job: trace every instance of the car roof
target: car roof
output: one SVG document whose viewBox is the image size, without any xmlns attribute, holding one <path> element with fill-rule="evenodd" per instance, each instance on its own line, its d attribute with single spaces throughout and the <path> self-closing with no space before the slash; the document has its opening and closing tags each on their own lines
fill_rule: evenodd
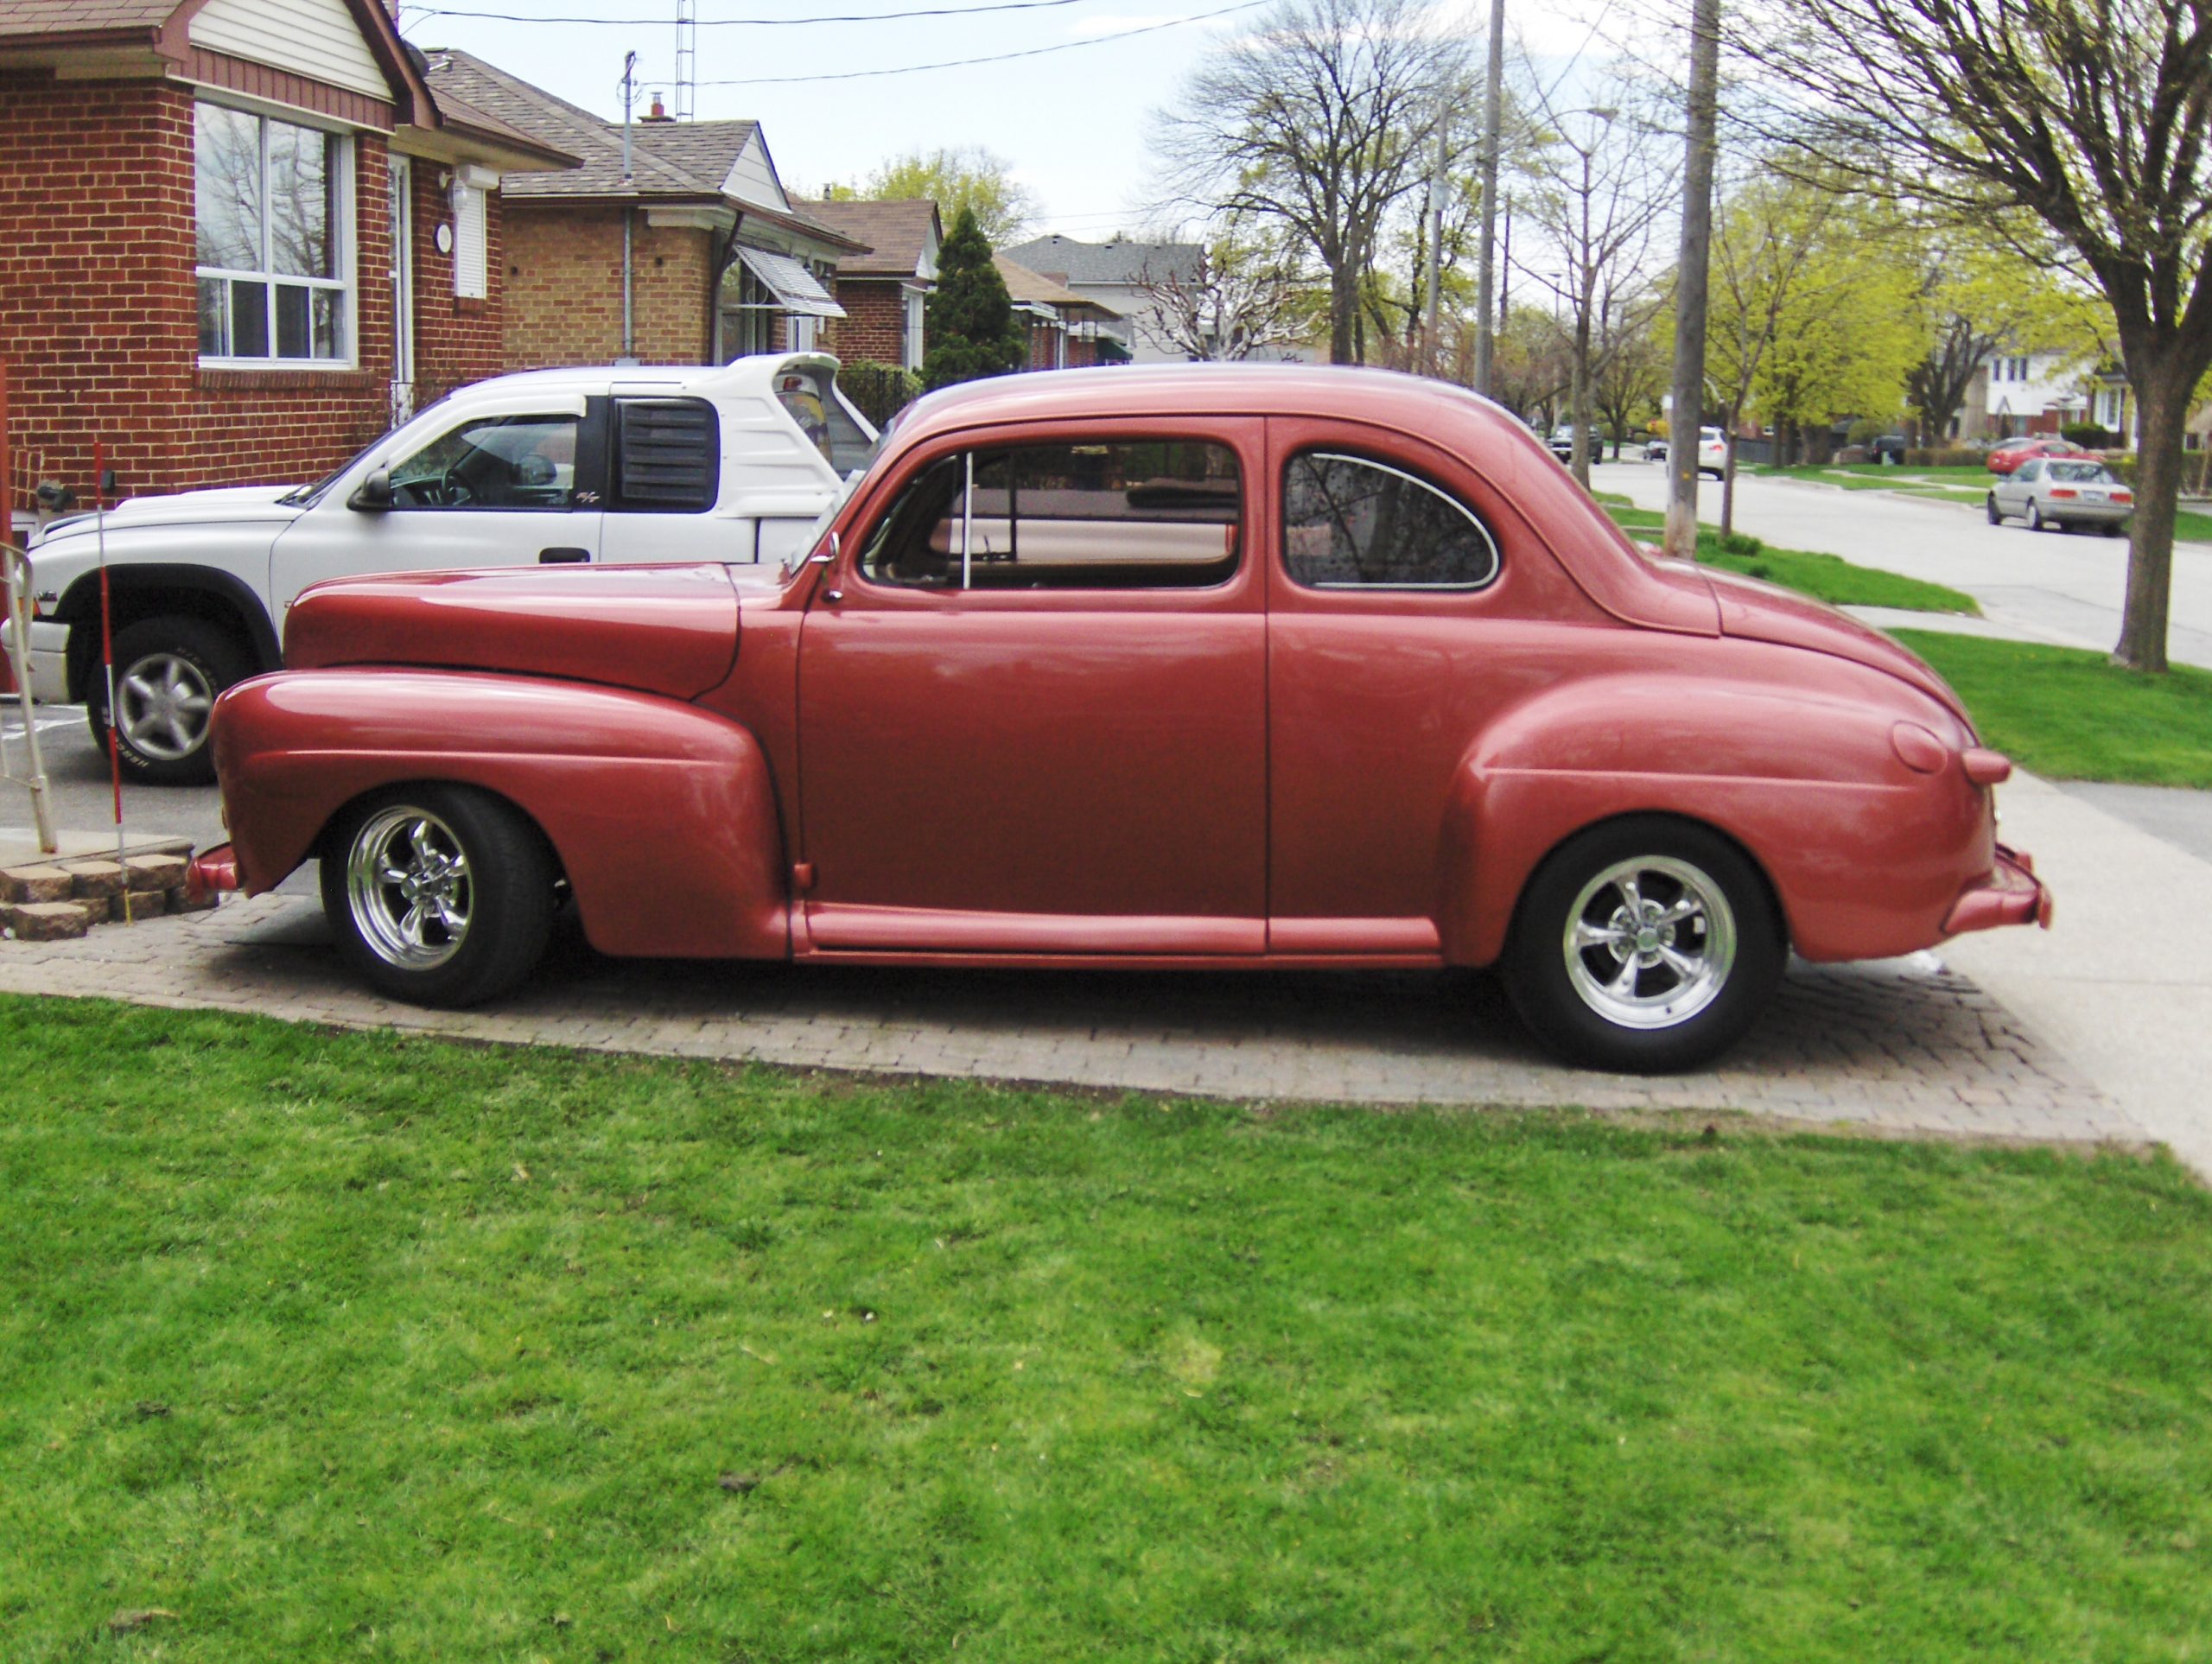
<svg viewBox="0 0 2212 1664">
<path fill-rule="evenodd" d="M 615 382 L 629 387 L 664 387 L 715 397 L 769 393 L 773 376 L 790 367 L 837 368 L 837 360 L 830 354 L 806 352 L 788 352 L 745 356 L 720 365 L 609 365 L 557 367 L 512 373 L 473 384 L 470 391 L 493 390 L 574 391 L 602 389 Z"/>
</svg>

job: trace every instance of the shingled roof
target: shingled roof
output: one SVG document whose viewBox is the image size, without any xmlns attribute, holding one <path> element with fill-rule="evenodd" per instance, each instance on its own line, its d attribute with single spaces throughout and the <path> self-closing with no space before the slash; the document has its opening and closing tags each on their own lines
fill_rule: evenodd
<svg viewBox="0 0 2212 1664">
<path fill-rule="evenodd" d="M 623 171 L 623 128 L 457 48 L 429 49 L 428 83 L 435 97 L 456 96 L 476 109 L 579 158 L 582 166 L 562 173 L 512 175 L 502 181 L 502 192 L 512 199 L 615 198 L 671 200 L 730 200 L 749 215 L 792 228 L 830 245 L 859 250 L 865 245 L 804 213 L 734 198 L 730 187 L 733 171 L 759 131 L 759 123 L 748 120 L 698 122 L 634 121 L 631 125 L 631 169 L 626 181 Z"/>
<path fill-rule="evenodd" d="M 1122 316 L 1119 311 L 1091 296 L 1083 295 L 1001 253 L 994 253 L 993 259 L 1011 298 L 1018 305 L 1044 305 L 1071 314 L 1078 314 L 1111 319 Z"/>
<path fill-rule="evenodd" d="M 1006 252 L 1024 264 L 1071 285 L 1096 284 L 1128 286 L 1196 277 L 1204 265 L 1204 248 L 1198 244 L 1144 242 L 1118 238 L 1106 244 L 1090 244 L 1053 233 L 1008 249 Z"/>
<path fill-rule="evenodd" d="M 809 216 L 867 245 L 868 252 L 841 258 L 836 268 L 839 277 L 915 276 L 931 250 L 933 232 L 941 242 L 941 227 L 935 203 L 926 198 L 887 200 L 810 200 L 800 205 Z"/>
</svg>

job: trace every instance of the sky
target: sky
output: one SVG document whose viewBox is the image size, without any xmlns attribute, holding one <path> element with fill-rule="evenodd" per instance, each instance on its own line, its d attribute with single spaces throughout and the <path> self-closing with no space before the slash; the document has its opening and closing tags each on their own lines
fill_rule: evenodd
<svg viewBox="0 0 2212 1664">
<path fill-rule="evenodd" d="M 977 0 L 697 0 L 697 117 L 760 119 L 785 187 L 801 194 L 861 180 L 886 158 L 912 150 L 980 144 L 1004 156 L 1042 205 L 1035 227 L 1092 241 L 1174 224 L 1174 212 L 1161 215 L 1147 136 L 1149 112 L 1170 101 L 1210 46 L 1262 15 L 1259 3 L 1205 21 L 1230 0 L 1071 0 L 971 16 L 791 26 L 718 26 L 714 20 L 790 18 L 975 5 Z M 461 48 L 610 119 L 620 117 L 622 54 L 639 54 L 639 114 L 655 91 L 674 102 L 675 0 L 438 0 L 403 8 L 402 32 L 418 46 Z M 1508 21 L 1541 67 L 1565 65 L 1605 23 L 1618 0 L 1509 1 Z M 1040 48 L 1062 48 L 1013 61 L 837 81 L 777 84 L 770 78 L 907 67 Z M 1487 28 L 1487 0 L 1439 0 L 1437 26 L 1468 31 L 1479 47 Z M 596 16 L 625 20 L 612 27 L 548 19 Z M 461 16 L 462 11 L 503 12 L 503 18 Z"/>
</svg>

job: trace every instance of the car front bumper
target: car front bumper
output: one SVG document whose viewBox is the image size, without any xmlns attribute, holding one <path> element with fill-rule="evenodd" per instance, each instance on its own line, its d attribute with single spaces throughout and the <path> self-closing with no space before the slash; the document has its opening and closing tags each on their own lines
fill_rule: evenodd
<svg viewBox="0 0 2212 1664">
<path fill-rule="evenodd" d="M 2055 905 L 2051 891 L 2034 874 L 2032 857 L 1999 843 L 1996 848 L 1996 860 L 1988 876 L 1968 889 L 1958 899 L 1945 918 L 1942 933 L 1946 938 L 1971 931 L 2032 923 L 2045 930 L 2050 926 Z"/>
<path fill-rule="evenodd" d="M 58 622 L 32 620 L 29 630 L 29 669 L 32 695 L 39 702 L 62 703 L 68 702 L 67 652 L 70 626 Z"/>
</svg>

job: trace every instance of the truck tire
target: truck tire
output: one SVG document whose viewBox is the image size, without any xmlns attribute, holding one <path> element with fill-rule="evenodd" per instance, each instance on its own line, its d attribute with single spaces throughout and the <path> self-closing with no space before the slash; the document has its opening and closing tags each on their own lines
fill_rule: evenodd
<svg viewBox="0 0 2212 1664">
<path fill-rule="evenodd" d="M 321 850 L 320 880 L 325 911 L 342 958 L 380 992 L 416 1005 L 446 1007 L 470 1006 L 512 989 L 537 965 L 549 940 L 558 899 L 555 860 L 535 826 L 508 803 L 482 790 L 448 784 L 429 783 L 384 791 L 353 808 L 334 824 Z"/>
<path fill-rule="evenodd" d="M 197 785 L 211 783 L 215 777 L 208 738 L 213 707 L 219 693 L 251 673 L 251 657 L 241 643 L 218 626 L 194 617 L 163 615 L 137 621 L 115 632 L 113 645 L 117 701 L 122 715 L 116 734 L 118 758 L 127 777 L 146 784 Z M 89 679 L 86 707 L 94 742 L 105 750 L 109 733 L 106 675 L 95 664 Z"/>
</svg>

